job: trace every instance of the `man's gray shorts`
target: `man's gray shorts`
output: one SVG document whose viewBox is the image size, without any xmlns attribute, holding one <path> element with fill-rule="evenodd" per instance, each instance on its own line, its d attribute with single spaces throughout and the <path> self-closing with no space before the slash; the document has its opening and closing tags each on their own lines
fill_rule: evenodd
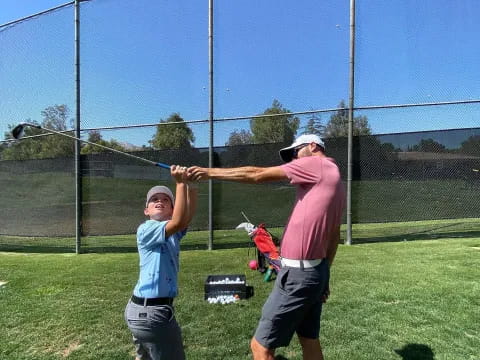
<svg viewBox="0 0 480 360">
<path fill-rule="evenodd" d="M 325 258 L 320 264 L 314 267 L 301 269 L 292 267 L 283 267 L 278 274 L 274 287 L 263 307 L 260 321 L 255 334 L 255 338 L 260 344 L 269 349 L 273 349 L 284 346 L 288 346 L 295 332 L 302 337 L 313 339 L 318 339 L 320 330 L 320 321 L 322 306 L 322 298 L 328 288 L 329 276 L 329 269 L 328 262 Z"/>
<path fill-rule="evenodd" d="M 137 358 L 143 360 L 184 360 L 185 358 L 181 334 L 181 330 L 175 318 L 173 306 L 168 305 L 148 306 L 138 305 L 129 301 L 125 310 L 125 319 L 129 328 L 132 333 L 136 351 Z"/>
</svg>

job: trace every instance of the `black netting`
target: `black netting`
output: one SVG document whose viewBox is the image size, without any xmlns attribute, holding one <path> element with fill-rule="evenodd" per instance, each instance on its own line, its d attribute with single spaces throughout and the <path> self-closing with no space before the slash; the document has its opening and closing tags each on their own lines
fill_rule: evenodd
<svg viewBox="0 0 480 360">
<path fill-rule="evenodd" d="M 480 186 L 480 157 L 474 144 L 480 140 L 480 128 L 388 135 L 357 136 L 353 138 L 353 218 L 355 223 L 424 220 L 476 217 L 479 209 L 475 196 Z M 2 229 L 2 233 L 9 235 L 66 236 L 72 235 L 74 214 L 73 158 L 36 160 L 0 162 L 2 173 L 2 192 L 6 194 Z M 142 208 L 146 191 L 155 184 L 173 186 L 168 171 L 119 154 L 101 153 L 81 156 L 83 180 L 83 230 L 85 235 L 130 234 L 143 218 Z M 285 183 L 260 185 L 249 185 L 217 181 L 214 185 L 214 216 L 216 229 L 232 228 L 241 220 L 240 213 L 244 211 L 257 221 L 279 226 L 284 224 L 293 200 L 293 189 Z M 214 165 L 218 167 L 255 166 L 275 166 L 281 163 L 277 151 L 286 144 L 275 144 L 230 146 L 215 148 Z M 146 159 L 173 164 L 208 166 L 208 149 L 136 151 L 132 154 Z M 327 138 L 325 142 L 328 155 L 336 159 L 345 181 L 347 161 L 346 152 L 347 138 Z M 207 189 L 206 183 L 201 186 L 199 213 L 191 227 L 198 229 L 207 229 Z M 447 149 L 442 143 L 432 140 L 454 138 L 462 144 L 459 148 Z M 32 209 L 29 217 L 37 219 L 22 226 L 17 225 L 23 221 L 28 203 Z M 419 143 L 403 150 L 397 145 L 406 142 L 405 138 L 415 138 Z M 44 200 L 30 204 L 31 192 Z M 61 214 L 62 220 L 56 218 L 53 214 Z"/>
<path fill-rule="evenodd" d="M 0 161 L 0 196 L 1 200 L 0 213 L 0 249 L 7 250 L 33 249 L 42 251 L 53 248 L 63 251 L 75 251 L 75 241 L 71 238 L 75 236 L 75 183 L 73 158 L 59 158 L 55 159 L 15 161 Z M 69 240 L 59 239 L 67 236 Z M 10 235 L 15 237 L 8 237 L 4 235 Z M 29 238 L 16 238 L 20 236 Z"/>
</svg>

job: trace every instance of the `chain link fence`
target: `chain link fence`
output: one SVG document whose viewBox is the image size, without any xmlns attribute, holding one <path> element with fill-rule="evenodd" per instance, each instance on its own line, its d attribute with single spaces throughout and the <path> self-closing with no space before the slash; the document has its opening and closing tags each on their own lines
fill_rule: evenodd
<svg viewBox="0 0 480 360">
<path fill-rule="evenodd" d="M 369 134 L 353 136 L 352 173 L 352 200 L 353 242 L 387 241 L 480 235 L 480 205 L 476 199 L 480 186 L 480 101 L 470 100 L 480 97 L 467 83 L 464 88 L 453 82 L 451 94 L 441 89 L 441 79 L 430 84 L 432 94 L 425 95 L 424 84 L 415 80 L 417 74 L 426 77 L 423 67 L 407 64 L 412 80 L 403 97 L 381 91 L 386 75 L 377 80 L 368 79 L 376 64 L 367 58 L 369 48 L 386 48 L 366 18 L 367 2 L 357 1 L 358 47 L 356 85 L 357 98 L 354 119 L 367 119 Z M 92 0 L 82 4 L 82 135 L 85 139 L 93 129 L 104 138 L 116 139 L 125 150 L 140 157 L 169 164 L 208 166 L 209 156 L 208 96 L 207 19 L 171 28 L 179 20 L 206 10 L 203 5 L 182 2 L 160 9 L 158 3 L 146 0 L 137 6 L 128 1 Z M 342 60 L 343 66 L 318 70 L 318 63 L 305 63 L 305 69 L 290 70 L 288 66 L 292 59 L 280 52 L 271 58 L 276 45 L 263 42 L 273 30 L 284 36 L 283 23 L 273 22 L 273 28 L 260 31 L 259 49 L 228 42 L 236 35 L 229 21 L 244 27 L 234 15 L 249 6 L 219 4 L 217 11 L 219 39 L 216 72 L 213 165 L 220 167 L 280 165 L 278 150 L 289 143 L 289 139 L 273 143 L 254 144 L 252 139 L 238 145 L 229 144 L 231 133 L 250 132 L 252 119 L 270 105 L 273 98 L 287 98 L 293 103 L 287 104 L 298 121 L 297 134 L 307 130 L 312 121 L 323 131 L 334 116 L 340 117 L 346 128 L 346 108 L 336 106 L 339 100 L 348 98 L 348 33 L 341 30 L 348 27 L 348 5 L 322 5 L 322 10 L 336 16 L 337 24 L 318 40 L 326 47 L 325 36 L 347 46 L 330 46 L 331 56 Z M 0 123 L 5 133 L 10 125 L 26 120 L 41 122 L 41 111 L 56 104 L 74 104 L 73 37 L 73 2 L 59 9 L 0 29 L 0 45 L 4 50 L 0 56 L 0 98 L 17 97 L 16 103 L 2 103 Z M 0 250 L 35 251 L 75 251 L 75 159 L 72 152 L 56 158 L 8 160 L 1 154 L 16 144 L 4 140 L 0 146 Z M 146 191 L 155 184 L 173 185 L 167 171 L 112 153 L 93 153 L 80 156 L 82 187 L 82 246 L 85 251 L 136 250 L 132 233 L 144 219 L 143 210 Z M 213 229 L 231 229 L 243 221 L 242 211 L 255 223 L 265 222 L 269 228 L 282 227 L 287 220 L 294 200 L 294 189 L 285 183 L 251 185 L 214 181 L 213 186 Z M 155 150 L 151 145 L 159 121 L 178 111 L 184 118 L 194 137 L 194 146 L 175 150 Z M 343 179 L 347 182 L 347 138 L 344 134 L 326 135 L 326 151 L 339 164 Z M 204 231 L 209 228 L 208 183 L 200 184 L 198 211 L 190 228 Z M 262 56 L 248 57 L 257 50 L 272 62 L 279 62 L 286 78 L 271 78 L 268 67 L 262 67 L 265 76 L 242 67 L 251 61 L 263 64 Z M 294 24 L 286 27 L 298 36 L 319 37 L 315 26 L 324 14 L 305 19 L 304 28 Z M 326 96 L 322 84 L 301 87 L 299 78 L 315 76 L 341 84 L 332 89 L 333 97 Z M 238 94 L 242 87 L 251 87 L 252 97 L 267 93 L 264 108 L 254 108 Z M 464 27 L 451 29 L 459 36 L 475 24 L 466 1 L 462 8 Z M 425 36 L 419 30 L 391 28 L 390 32 L 410 37 L 413 30 L 419 44 Z M 462 62 L 455 55 L 449 59 L 457 65 L 444 69 L 443 77 L 451 77 Z M 301 16 L 304 12 L 292 3 L 280 5 L 280 10 Z M 465 65 L 480 52 L 478 44 L 470 44 Z M 422 49 L 413 49 L 402 42 L 412 59 L 423 54 Z M 377 6 L 378 17 L 386 16 L 394 10 Z M 301 42 L 299 51 L 316 51 L 312 45 Z M 44 141 L 44 136 L 21 141 L 34 143 Z M 22 81 L 30 84 L 31 94 L 19 85 Z M 409 11 L 408 5 L 395 2 L 394 6 Z M 312 93 L 320 96 L 309 104 L 301 98 L 312 100 Z M 469 77 L 479 80 L 477 68 Z M 270 95 L 266 82 L 277 90 Z M 258 8 L 258 19 L 268 9 Z M 243 72 L 240 77 L 230 78 L 233 72 Z M 223 240 L 217 237 L 214 244 L 221 245 Z M 191 84 L 176 80 L 188 78 Z"/>
</svg>

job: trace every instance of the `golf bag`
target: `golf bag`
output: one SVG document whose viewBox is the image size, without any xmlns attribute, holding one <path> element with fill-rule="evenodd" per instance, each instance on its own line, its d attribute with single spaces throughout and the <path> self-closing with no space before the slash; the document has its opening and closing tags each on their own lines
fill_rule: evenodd
<svg viewBox="0 0 480 360">
<path fill-rule="evenodd" d="M 260 224 L 256 227 L 250 223 L 243 223 L 236 227 L 245 229 L 255 245 L 257 254 L 257 270 L 264 274 L 264 280 L 269 281 L 277 274 L 281 267 L 281 258 L 277 247 L 279 244 L 279 240 L 268 231 L 263 223 Z"/>
</svg>

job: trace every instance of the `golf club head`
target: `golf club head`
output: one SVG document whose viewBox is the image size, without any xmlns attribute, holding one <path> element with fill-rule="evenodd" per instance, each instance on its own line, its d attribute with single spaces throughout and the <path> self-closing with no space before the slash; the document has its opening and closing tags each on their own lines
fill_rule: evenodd
<svg viewBox="0 0 480 360">
<path fill-rule="evenodd" d="M 24 128 L 25 128 L 23 124 L 19 124 L 13 129 L 11 133 L 12 133 L 13 138 L 18 139 L 20 139 L 24 134 Z"/>
<path fill-rule="evenodd" d="M 238 229 L 242 229 L 246 230 L 249 236 L 251 236 L 251 235 L 255 229 L 255 226 L 253 224 L 245 222 L 244 222 L 240 224 L 235 228 Z"/>
<path fill-rule="evenodd" d="M 26 123 L 20 123 L 11 131 L 13 138 L 18 139 L 19 139 L 24 136 L 24 131 L 26 126 L 34 127 L 37 128 L 41 128 L 40 126 L 32 124 Z"/>
</svg>

